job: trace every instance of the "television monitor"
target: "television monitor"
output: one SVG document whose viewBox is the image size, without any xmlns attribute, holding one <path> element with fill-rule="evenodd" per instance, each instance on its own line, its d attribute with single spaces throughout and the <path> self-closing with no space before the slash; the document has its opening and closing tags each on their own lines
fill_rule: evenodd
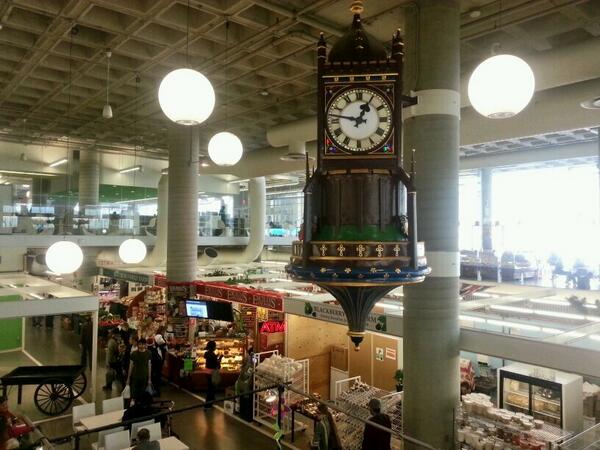
<svg viewBox="0 0 600 450">
<path fill-rule="evenodd" d="M 208 310 L 206 302 L 202 301 L 192 300 L 186 300 L 186 313 L 188 317 L 200 318 L 204 318 L 204 319 L 208 318 Z"/>
<path fill-rule="evenodd" d="M 210 301 L 207 302 L 208 310 L 208 318 L 210 319 L 229 322 L 234 322 L 232 304 L 227 302 Z"/>
</svg>

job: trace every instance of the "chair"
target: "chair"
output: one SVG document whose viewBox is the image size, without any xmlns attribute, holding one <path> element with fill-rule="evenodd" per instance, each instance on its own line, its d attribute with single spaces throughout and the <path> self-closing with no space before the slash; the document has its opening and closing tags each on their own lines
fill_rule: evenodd
<svg viewBox="0 0 600 450">
<path fill-rule="evenodd" d="M 104 450 L 121 450 L 129 448 L 131 445 L 130 440 L 130 436 L 129 431 L 125 430 L 123 431 L 115 432 L 105 435 Z"/>
<path fill-rule="evenodd" d="M 108 435 L 121 431 L 125 430 L 124 429 L 123 427 L 120 427 L 116 428 L 105 430 L 98 432 L 98 441 L 93 443 L 92 444 L 91 446 L 93 450 L 97 450 L 104 449 L 105 445 L 105 439 Z M 127 446 L 123 447 L 124 448 L 129 448 L 130 444 L 128 442 Z"/>
<path fill-rule="evenodd" d="M 137 436 L 137 432 L 142 428 L 146 428 L 150 425 L 154 424 L 154 420 L 148 420 L 146 421 L 139 422 L 131 424 L 131 438 L 135 440 Z"/>
<path fill-rule="evenodd" d="M 153 423 L 153 424 L 142 427 L 140 428 L 145 428 L 149 431 L 150 435 L 150 441 L 159 440 L 162 438 L 161 424 L 159 423 Z"/>
<path fill-rule="evenodd" d="M 74 406 L 72 409 L 72 423 L 74 432 L 77 432 L 85 430 L 85 427 L 78 423 L 84 418 L 93 416 L 96 414 L 95 409 L 95 403 L 88 403 L 82 405 Z"/>
<path fill-rule="evenodd" d="M 123 410 L 124 408 L 124 400 L 121 396 L 119 397 L 103 400 L 102 405 L 102 412 L 103 414 L 111 412 Z"/>
</svg>

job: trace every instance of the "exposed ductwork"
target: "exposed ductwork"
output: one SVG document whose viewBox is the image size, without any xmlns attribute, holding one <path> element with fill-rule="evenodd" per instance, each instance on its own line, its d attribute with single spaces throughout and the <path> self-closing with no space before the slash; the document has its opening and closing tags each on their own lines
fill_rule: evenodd
<svg viewBox="0 0 600 450">
<path fill-rule="evenodd" d="M 210 247 L 206 248 L 203 255 L 198 260 L 198 265 L 203 266 L 215 264 L 239 264 L 252 262 L 258 258 L 263 250 L 265 238 L 266 202 L 266 182 L 264 177 L 250 179 L 248 191 L 249 197 L 250 225 L 250 236 L 248 244 L 244 250 L 237 250 L 217 249 Z"/>
</svg>

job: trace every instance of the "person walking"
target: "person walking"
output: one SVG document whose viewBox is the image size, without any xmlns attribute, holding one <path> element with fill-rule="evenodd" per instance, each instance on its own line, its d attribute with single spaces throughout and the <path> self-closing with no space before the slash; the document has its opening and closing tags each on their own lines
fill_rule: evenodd
<svg viewBox="0 0 600 450">
<path fill-rule="evenodd" d="M 114 380 L 123 380 L 118 374 L 122 371 L 120 362 L 118 346 L 115 331 L 111 329 L 108 333 L 108 338 L 106 350 L 106 383 L 102 389 L 105 390 L 112 390 L 112 384 Z"/>
<path fill-rule="evenodd" d="M 217 355 L 216 352 L 217 346 L 215 341 L 211 339 L 207 344 L 204 355 L 205 361 L 205 368 L 209 371 L 207 392 L 206 397 L 206 403 L 211 402 L 215 400 L 217 385 L 217 381 L 223 355 Z M 212 408 L 212 403 L 205 405 L 205 408 Z"/>
<path fill-rule="evenodd" d="M 372 398 L 369 402 L 369 407 L 371 415 L 369 421 L 390 429 L 390 433 L 375 427 L 368 423 L 365 425 L 361 450 L 391 450 L 391 420 L 389 415 L 381 412 L 382 406 L 381 400 L 377 398 Z"/>
<path fill-rule="evenodd" d="M 312 443 L 312 448 L 320 450 L 342 450 L 342 445 L 334 418 L 326 404 L 319 402 L 318 409 L 319 415 L 319 419 L 315 426 L 315 431 Z"/>
<path fill-rule="evenodd" d="M 137 340 L 137 349 L 130 354 L 130 365 L 127 380 L 127 384 L 130 388 L 131 398 L 136 399 L 140 397 L 145 390 L 151 390 L 151 357 L 150 352 L 147 350 L 146 341 L 143 337 Z"/>
</svg>

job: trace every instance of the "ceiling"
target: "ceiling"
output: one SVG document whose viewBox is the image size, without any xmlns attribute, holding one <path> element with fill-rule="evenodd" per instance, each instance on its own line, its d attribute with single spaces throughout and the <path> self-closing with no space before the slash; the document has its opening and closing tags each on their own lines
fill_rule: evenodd
<svg viewBox="0 0 600 450">
<path fill-rule="evenodd" d="M 169 124 L 158 106 L 157 91 L 162 77 L 175 68 L 185 66 L 188 52 L 190 65 L 208 76 L 217 92 L 217 105 L 211 117 L 202 126 L 204 147 L 212 134 L 227 128 L 240 136 L 247 151 L 267 147 L 265 131 L 272 126 L 316 114 L 315 81 L 315 43 L 322 30 L 331 44 L 350 22 L 349 0 L 194 0 L 186 1 L 162 0 L 3 0 L 0 7 L 0 139 L 25 142 L 64 143 L 67 137 L 81 149 L 94 147 L 100 151 L 132 152 L 160 158 L 166 158 L 166 128 Z M 493 44 L 498 42 L 503 50 L 524 55 L 578 43 L 600 35 L 600 0 L 461 0 L 461 55 L 463 72 L 471 70 L 477 62 L 488 55 Z M 367 30 L 383 41 L 387 41 L 395 29 L 402 26 L 406 0 L 367 0 L 363 17 Z M 115 118 L 108 120 L 101 117 L 106 95 L 106 51 L 109 47 L 112 53 L 110 72 L 110 98 Z M 70 31 L 75 23 L 79 30 L 75 36 Z"/>
</svg>

